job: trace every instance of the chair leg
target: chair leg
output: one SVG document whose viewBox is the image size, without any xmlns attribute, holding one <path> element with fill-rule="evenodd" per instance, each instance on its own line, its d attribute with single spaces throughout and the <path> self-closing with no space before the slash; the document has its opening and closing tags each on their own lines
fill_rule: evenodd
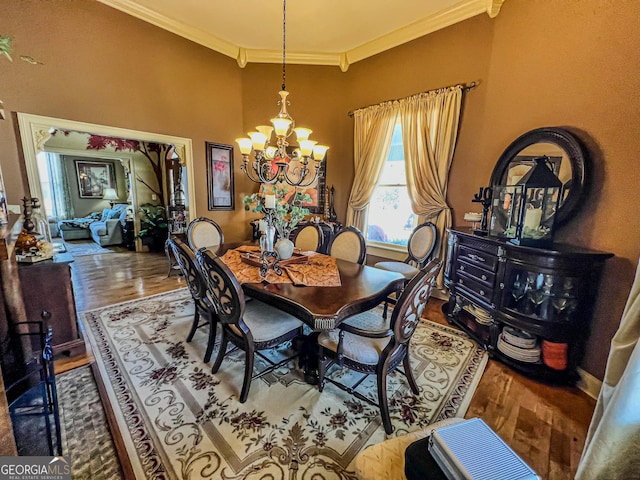
<svg viewBox="0 0 640 480">
<path fill-rule="evenodd" d="M 186 340 L 187 343 L 191 342 L 196 331 L 198 327 L 200 316 L 199 310 L 198 309 L 196 305 L 192 326 Z"/>
<path fill-rule="evenodd" d="M 391 434 L 393 432 L 393 428 L 391 423 L 388 405 L 387 388 L 387 384 L 386 379 L 387 375 L 386 371 L 378 373 L 377 379 L 378 396 L 380 411 L 381 415 L 384 429 L 387 434 Z"/>
<path fill-rule="evenodd" d="M 386 322 L 387 317 L 389 300 L 386 298 L 384 303 L 384 307 L 382 316 L 383 320 L 385 320 Z"/>
<path fill-rule="evenodd" d="M 248 396 L 249 391 L 251 384 L 254 362 L 254 354 L 253 349 L 247 346 L 245 364 L 245 373 L 239 402 L 244 404 Z"/>
<path fill-rule="evenodd" d="M 220 367 L 226 351 L 228 340 L 228 334 L 223 326 L 221 336 L 221 341 L 218 353 L 216 359 L 212 368 L 212 373 L 217 373 Z"/>
<path fill-rule="evenodd" d="M 411 390 L 415 395 L 419 395 L 419 389 L 415 380 L 410 364 L 409 352 L 407 352 L 403 360 L 403 364 L 405 375 L 409 383 Z"/>
<path fill-rule="evenodd" d="M 215 343 L 216 336 L 217 330 L 217 320 L 212 317 L 212 314 L 209 314 L 209 334 L 207 348 L 205 353 L 204 362 L 207 363 L 210 361 Z"/>
</svg>

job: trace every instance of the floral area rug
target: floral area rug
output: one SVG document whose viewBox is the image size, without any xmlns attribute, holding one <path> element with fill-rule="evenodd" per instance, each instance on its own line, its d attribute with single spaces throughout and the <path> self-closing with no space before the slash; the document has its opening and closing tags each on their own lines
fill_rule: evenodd
<svg viewBox="0 0 640 480">
<path fill-rule="evenodd" d="M 203 363 L 207 337 L 206 327 L 198 331 L 190 344 L 185 342 L 193 317 L 193 303 L 186 288 L 86 312 L 82 316 L 110 402 L 118 418 L 119 427 L 137 479 L 339 479 L 355 479 L 351 462 L 365 446 L 383 441 L 385 437 L 378 409 L 327 383 L 321 394 L 315 386 L 307 384 L 294 362 L 258 379 L 254 379 L 246 403 L 238 402 L 243 375 L 244 353 L 228 353 L 217 375 L 210 374 L 211 365 Z M 421 393 L 415 397 L 402 374 L 390 375 L 388 389 L 394 436 L 424 428 L 434 421 L 464 414 L 486 364 L 488 354 L 458 330 L 422 320 L 412 340 L 412 367 Z M 358 387 L 359 392 L 376 398 L 375 378 L 369 378 Z M 333 367 L 328 375 L 344 378 L 353 373 Z M 286 353 L 287 345 L 269 352 L 275 358 Z M 262 367 L 260 358 L 256 356 L 256 368 Z"/>
</svg>

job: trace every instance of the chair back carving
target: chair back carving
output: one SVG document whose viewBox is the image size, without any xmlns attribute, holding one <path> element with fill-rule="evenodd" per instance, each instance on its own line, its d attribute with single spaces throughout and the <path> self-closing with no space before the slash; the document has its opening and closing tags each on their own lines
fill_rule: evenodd
<svg viewBox="0 0 640 480">
<path fill-rule="evenodd" d="M 228 324 L 239 324 L 242 320 L 244 312 L 245 298 L 241 287 L 234 275 L 219 257 L 209 250 L 203 248 L 196 251 L 196 257 L 204 277 L 209 295 L 213 303 L 219 321 Z"/>
<path fill-rule="evenodd" d="M 411 234 L 408 243 L 408 256 L 404 263 L 410 263 L 420 269 L 424 268 L 434 251 L 438 241 L 438 232 L 436 226 L 431 222 L 425 222 L 415 228 Z"/>
<path fill-rule="evenodd" d="M 172 252 L 175 259 L 186 282 L 192 296 L 195 301 L 204 302 L 206 297 L 206 283 L 196 263 L 196 259 L 192 250 L 182 241 L 178 238 L 174 237 L 168 239 L 166 242 Z"/>
<path fill-rule="evenodd" d="M 205 217 L 198 217 L 189 223 L 187 230 L 187 240 L 190 248 L 195 251 L 203 247 L 210 247 L 220 245 L 224 243 L 224 236 L 221 227 L 214 221 Z"/>
<path fill-rule="evenodd" d="M 394 334 L 395 342 L 399 344 L 404 345 L 408 343 L 416 329 L 425 307 L 428 301 L 437 276 L 443 263 L 438 259 L 434 259 L 411 280 L 404 289 L 393 311 L 390 324 Z"/>
<path fill-rule="evenodd" d="M 294 243 L 295 247 L 300 249 L 303 251 L 315 251 L 317 252 L 321 250 L 323 239 L 323 233 L 321 227 L 316 224 L 308 224 L 310 225 L 305 225 L 295 230 L 291 239 Z"/>
<path fill-rule="evenodd" d="M 342 229 L 335 235 L 331 241 L 328 249 L 329 255 L 341 259 L 363 265 L 366 258 L 366 242 L 361 232 L 353 226 L 349 226 Z"/>
</svg>

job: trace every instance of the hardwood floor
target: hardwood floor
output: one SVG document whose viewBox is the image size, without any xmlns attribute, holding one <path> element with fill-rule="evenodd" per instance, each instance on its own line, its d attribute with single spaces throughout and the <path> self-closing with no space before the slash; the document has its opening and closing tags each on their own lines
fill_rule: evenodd
<svg viewBox="0 0 640 480">
<path fill-rule="evenodd" d="M 467 411 L 466 418 L 480 417 L 500 435 L 542 478 L 551 480 L 572 479 L 575 474 L 590 420 L 596 402 L 577 388 L 545 385 L 522 376 L 497 361 L 489 360 L 485 373 Z M 167 278 L 168 264 L 164 254 L 136 253 L 123 250 L 117 253 L 78 257 L 72 265 L 72 276 L 77 307 L 79 312 L 172 290 L 185 286 L 184 281 L 175 273 Z M 89 350 L 87 355 L 57 362 L 56 369 L 62 371 L 92 362 L 92 355 Z M 429 319 L 443 324 L 447 323 L 440 309 L 442 301 L 431 298 L 425 316 Z"/>
</svg>

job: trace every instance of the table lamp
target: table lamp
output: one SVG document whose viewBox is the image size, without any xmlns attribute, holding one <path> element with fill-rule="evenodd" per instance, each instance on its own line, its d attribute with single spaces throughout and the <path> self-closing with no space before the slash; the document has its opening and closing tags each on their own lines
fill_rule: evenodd
<svg viewBox="0 0 640 480">
<path fill-rule="evenodd" d="M 108 200 L 110 205 L 110 209 L 111 207 L 112 209 L 115 202 L 113 201 L 118 200 L 118 196 L 117 192 L 115 188 L 105 188 L 103 192 L 103 198 L 104 200 Z"/>
</svg>

